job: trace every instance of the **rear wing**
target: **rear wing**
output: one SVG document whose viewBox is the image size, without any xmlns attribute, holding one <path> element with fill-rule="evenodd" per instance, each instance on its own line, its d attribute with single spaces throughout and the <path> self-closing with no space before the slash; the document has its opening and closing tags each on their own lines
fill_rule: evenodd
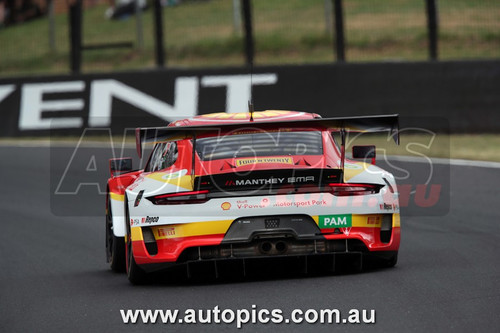
<svg viewBox="0 0 500 333">
<path fill-rule="evenodd" d="M 144 143 L 151 143 L 171 141 L 177 141 L 183 139 L 192 138 L 196 139 L 197 136 L 212 132 L 228 132 L 239 129 L 250 130 L 254 129 L 261 130 L 283 128 L 314 128 L 319 130 L 326 129 L 333 131 L 339 131 L 341 135 L 342 161 L 342 170 L 345 156 L 345 134 L 349 132 L 389 132 L 395 143 L 399 145 L 399 115 L 395 114 L 391 115 L 362 116 L 352 117 L 345 117 L 325 118 L 301 120 L 289 121 L 257 121 L 241 123 L 215 124 L 196 126 L 160 127 L 136 128 L 136 146 L 139 157 L 142 157 L 142 148 Z"/>
</svg>

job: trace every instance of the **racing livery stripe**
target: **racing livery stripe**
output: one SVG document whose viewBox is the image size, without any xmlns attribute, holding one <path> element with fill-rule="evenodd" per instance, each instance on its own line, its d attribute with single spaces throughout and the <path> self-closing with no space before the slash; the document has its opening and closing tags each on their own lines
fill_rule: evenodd
<svg viewBox="0 0 500 333">
<path fill-rule="evenodd" d="M 110 191 L 110 195 L 111 199 L 119 201 L 124 201 L 124 195 L 122 194 L 118 194 L 111 192 Z"/>
<path fill-rule="evenodd" d="M 140 227 L 132 227 L 131 230 L 131 240 L 134 241 L 143 241 L 143 236 L 142 231 Z"/>
<path fill-rule="evenodd" d="M 197 236 L 216 235 L 224 235 L 234 220 L 220 220 L 218 221 L 198 222 L 166 225 L 151 227 L 156 240 L 182 238 Z M 325 229 L 325 220 L 330 222 L 330 227 L 335 229 L 335 225 L 330 221 L 335 221 L 334 217 L 350 216 L 348 227 L 367 228 L 381 228 L 383 214 L 375 214 L 357 215 L 345 214 L 343 215 L 333 214 L 331 215 L 312 216 L 313 219 L 320 228 Z M 133 241 L 143 240 L 142 232 L 139 227 L 131 227 L 131 237 Z M 400 214 L 393 214 L 393 227 L 400 227 Z M 338 227 L 344 227 L 340 225 Z"/>
<path fill-rule="evenodd" d="M 348 181 L 354 177 L 364 172 L 365 172 L 369 165 L 363 162 L 352 162 L 350 161 L 345 163 L 344 168 L 344 181 Z"/>
<path fill-rule="evenodd" d="M 152 227 L 152 228 L 156 240 L 164 239 L 181 238 L 196 236 L 210 235 L 221 234 L 225 234 L 229 228 L 233 220 L 222 220 L 218 221 L 200 222 L 182 224 L 162 225 L 164 226 Z"/>
<path fill-rule="evenodd" d="M 148 179 L 153 179 L 160 182 L 172 185 L 187 190 L 192 190 L 193 186 L 192 183 L 192 179 L 191 175 L 186 175 L 188 170 L 184 169 L 173 173 L 165 172 L 156 172 L 150 174 L 144 177 Z"/>
<path fill-rule="evenodd" d="M 400 227 L 400 214 L 398 213 L 394 213 L 393 216 L 393 227 Z"/>
</svg>

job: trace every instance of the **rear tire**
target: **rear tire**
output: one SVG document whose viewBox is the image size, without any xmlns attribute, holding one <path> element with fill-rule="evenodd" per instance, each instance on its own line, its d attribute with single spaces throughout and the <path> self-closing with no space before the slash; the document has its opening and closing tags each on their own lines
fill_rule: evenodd
<svg viewBox="0 0 500 333">
<path fill-rule="evenodd" d="M 395 266 L 397 264 L 398 258 L 398 252 L 397 252 L 391 256 L 384 261 L 384 267 L 390 268 Z"/>
<path fill-rule="evenodd" d="M 131 236 L 130 224 L 127 222 L 126 251 L 127 255 L 126 262 L 127 262 L 126 269 L 128 278 L 131 283 L 135 285 L 139 285 L 144 284 L 148 282 L 148 276 L 146 272 L 138 266 L 135 260 L 133 253 L 133 249 L 132 245 Z M 129 221 L 128 207 L 126 207 L 126 220 Z M 127 206 L 127 199 L 125 199 L 125 203 Z"/>
<path fill-rule="evenodd" d="M 147 283 L 148 279 L 148 277 L 147 273 L 138 266 L 135 261 L 133 254 L 132 246 L 131 242 L 129 242 L 128 249 L 128 256 L 127 275 L 130 282 L 135 285 L 139 285 Z"/>
<path fill-rule="evenodd" d="M 113 227 L 111 206 L 109 196 L 106 201 L 107 201 L 106 224 L 106 253 L 107 261 L 110 265 L 111 269 L 116 272 L 125 272 L 126 263 L 125 252 L 125 242 L 124 237 L 116 237 L 113 232 L 112 225 Z"/>
<path fill-rule="evenodd" d="M 366 259 L 366 267 L 370 269 L 390 268 L 395 266 L 397 264 L 398 258 L 398 251 L 391 251 L 389 252 L 382 252 L 368 256 Z"/>
</svg>

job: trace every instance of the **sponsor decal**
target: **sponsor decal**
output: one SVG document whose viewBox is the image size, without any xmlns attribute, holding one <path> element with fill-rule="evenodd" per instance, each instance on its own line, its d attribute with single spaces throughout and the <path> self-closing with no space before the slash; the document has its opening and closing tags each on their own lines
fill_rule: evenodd
<svg viewBox="0 0 500 333">
<path fill-rule="evenodd" d="M 261 130 L 256 129 L 254 130 L 248 130 L 236 131 L 229 134 L 227 135 L 238 135 L 247 134 L 262 133 Z M 290 128 L 281 128 L 279 129 L 266 129 L 265 131 L 266 133 L 283 132 L 290 132 L 294 130 Z M 254 115 L 257 114 L 256 112 Z"/>
<path fill-rule="evenodd" d="M 175 229 L 174 227 L 171 227 L 167 228 L 159 228 L 158 231 L 158 236 L 160 237 L 175 236 Z"/>
<path fill-rule="evenodd" d="M 238 209 L 251 209 L 260 208 L 264 208 L 266 207 L 260 204 L 250 204 L 244 203 L 246 204 L 239 204 L 237 205 Z"/>
<path fill-rule="evenodd" d="M 299 177 L 277 178 L 272 177 L 270 178 L 257 178 L 253 179 L 235 180 L 228 180 L 225 182 L 225 186 L 238 186 L 259 185 L 286 184 L 305 183 L 314 182 L 315 176 L 301 176 Z"/>
<path fill-rule="evenodd" d="M 320 200 L 315 200 L 295 201 L 280 201 L 273 204 L 273 207 L 299 207 L 320 206 L 327 206 L 328 204 L 326 200 L 322 199 Z"/>
<path fill-rule="evenodd" d="M 259 202 L 261 203 L 249 203 L 248 200 L 239 200 L 236 202 L 238 210 L 239 209 L 252 209 L 265 208 L 269 206 L 270 204 L 270 202 L 268 198 L 264 198 Z"/>
<path fill-rule="evenodd" d="M 381 217 L 379 216 L 369 216 L 367 219 L 367 225 L 377 226 L 380 225 L 381 219 Z"/>
<path fill-rule="evenodd" d="M 392 210 L 392 205 L 384 203 L 382 204 L 380 204 L 380 209 L 383 210 Z"/>
<path fill-rule="evenodd" d="M 233 182 L 234 184 L 238 186 L 245 185 L 256 185 L 277 184 L 282 184 L 285 178 L 261 178 L 259 179 L 252 179 L 242 180 L 230 181 L 228 182 Z"/>
<path fill-rule="evenodd" d="M 238 199 L 237 204 L 238 209 L 250 209 L 261 208 L 265 208 L 265 206 L 261 204 L 251 204 L 246 200 L 239 200 Z"/>
<path fill-rule="evenodd" d="M 139 224 L 139 219 L 130 219 L 130 226 L 134 226 Z"/>
<path fill-rule="evenodd" d="M 284 164 L 293 164 L 293 160 L 292 157 L 263 157 L 259 158 L 244 158 L 236 159 L 235 162 L 237 167 L 248 165 L 261 164 L 277 163 Z"/>
<path fill-rule="evenodd" d="M 187 174 L 187 169 L 183 169 L 172 173 L 165 174 L 165 175 L 161 177 L 162 179 L 167 180 L 176 179 L 181 177 Z"/>
<path fill-rule="evenodd" d="M 229 202 L 225 202 L 221 204 L 222 211 L 223 210 L 229 210 L 231 208 L 231 204 Z"/>
<path fill-rule="evenodd" d="M 382 210 L 396 210 L 400 207 L 396 204 L 390 204 L 384 203 L 379 205 L 381 211 Z"/>
<path fill-rule="evenodd" d="M 141 223 L 146 224 L 146 223 L 148 224 L 155 223 L 159 221 L 159 217 L 157 216 L 152 217 L 148 216 L 141 218 Z"/>
<path fill-rule="evenodd" d="M 352 225 L 352 214 L 341 214 L 339 215 L 320 215 L 319 218 L 319 227 L 322 228 L 348 228 L 349 232 Z"/>
<path fill-rule="evenodd" d="M 288 179 L 288 183 L 298 183 L 313 182 L 314 180 L 314 176 L 305 176 L 301 177 L 289 177 Z"/>
</svg>

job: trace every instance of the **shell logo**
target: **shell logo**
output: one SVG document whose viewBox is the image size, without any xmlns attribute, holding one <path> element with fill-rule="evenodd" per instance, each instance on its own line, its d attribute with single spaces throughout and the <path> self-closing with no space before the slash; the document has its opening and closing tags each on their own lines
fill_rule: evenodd
<svg viewBox="0 0 500 333">
<path fill-rule="evenodd" d="M 225 202 L 221 204 L 221 208 L 224 210 L 229 210 L 231 208 L 231 204 L 229 202 Z"/>
</svg>

